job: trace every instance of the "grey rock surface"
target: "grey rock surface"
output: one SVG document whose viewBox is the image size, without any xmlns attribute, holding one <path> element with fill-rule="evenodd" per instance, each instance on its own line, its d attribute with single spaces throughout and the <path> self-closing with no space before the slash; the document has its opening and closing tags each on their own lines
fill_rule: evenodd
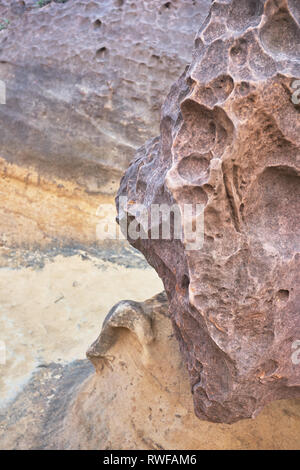
<svg viewBox="0 0 300 470">
<path fill-rule="evenodd" d="M 25 387 L 18 395 L 15 400 L 0 413 L 0 450 L 12 449 L 16 450 L 49 449 L 56 448 L 57 437 L 63 430 L 64 420 L 71 402 L 75 398 L 79 388 L 82 384 L 93 372 L 93 366 L 86 360 L 78 360 L 64 365 L 55 363 L 41 364 Z"/>
<path fill-rule="evenodd" d="M 161 0 L 130 1 L 126 0 L 105 0 L 100 2 L 87 0 L 52 1 L 41 7 L 42 2 L 32 1 L 4 1 L 0 4 L 0 80 L 5 81 L 7 89 L 7 104 L 0 106 L 0 157 L 27 168 L 34 167 L 40 174 L 74 181 L 92 193 L 100 192 L 114 194 L 117 188 L 119 178 L 140 145 L 147 139 L 157 134 L 161 104 L 172 83 L 191 59 L 191 47 L 195 34 L 204 20 L 211 2 L 207 0 L 180 0 L 168 2 Z"/>
</svg>

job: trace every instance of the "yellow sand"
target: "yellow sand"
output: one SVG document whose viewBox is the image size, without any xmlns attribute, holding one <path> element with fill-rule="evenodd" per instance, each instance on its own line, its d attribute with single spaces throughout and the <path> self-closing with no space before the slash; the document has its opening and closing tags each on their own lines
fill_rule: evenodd
<svg viewBox="0 0 300 470">
<path fill-rule="evenodd" d="M 0 365 L 0 408 L 6 401 L 14 396 L 38 364 L 60 361 L 64 362 L 85 358 L 85 353 L 90 344 L 94 341 L 100 332 L 102 322 L 111 307 L 120 300 L 129 299 L 139 301 L 145 300 L 164 289 L 162 283 L 152 268 L 142 269 L 130 269 L 107 262 L 96 261 L 101 268 L 96 267 L 93 259 L 83 260 L 80 255 L 69 257 L 57 256 L 53 262 L 48 262 L 42 270 L 27 268 L 16 270 L 0 268 L 0 341 L 4 341 L 6 346 L 6 365 Z"/>
</svg>

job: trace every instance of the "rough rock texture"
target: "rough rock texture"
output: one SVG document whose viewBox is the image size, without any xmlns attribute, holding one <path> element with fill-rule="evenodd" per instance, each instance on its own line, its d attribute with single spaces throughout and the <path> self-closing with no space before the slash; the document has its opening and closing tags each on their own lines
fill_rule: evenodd
<svg viewBox="0 0 300 470">
<path fill-rule="evenodd" d="M 87 360 L 78 360 L 65 365 L 54 363 L 42 364 L 35 372 L 30 380 L 16 398 L 12 404 L 0 413 L 0 450 L 9 450 L 51 449 L 57 445 L 57 436 L 64 431 L 64 423 L 70 403 L 76 398 L 80 387 L 86 378 L 92 374 L 93 369 Z"/>
<path fill-rule="evenodd" d="M 0 158 L 0 247 L 20 247 L 30 249 L 38 247 L 43 249 L 51 247 L 55 249 L 60 246 L 74 246 L 75 244 L 90 247 L 98 243 L 96 229 L 100 219 L 97 212 L 100 204 L 112 204 L 111 196 L 99 194 L 90 194 L 77 184 L 57 177 L 54 179 L 43 177 L 33 169 L 24 168 Z"/>
<path fill-rule="evenodd" d="M 0 6 L 0 80 L 5 81 L 7 88 L 7 105 L 0 105 L 0 156 L 9 162 L 29 169 L 34 168 L 40 176 L 57 177 L 76 183 L 91 193 L 101 192 L 115 194 L 121 176 L 139 145 L 157 133 L 161 103 L 172 83 L 182 71 L 191 58 L 191 48 L 186 46 L 191 44 L 197 31 L 208 11 L 210 0 L 183 0 L 172 2 L 161 0 L 145 0 L 141 1 L 117 0 L 94 1 L 86 0 L 52 1 L 39 9 L 37 0 L 14 1 L 3 0 Z"/>
<path fill-rule="evenodd" d="M 300 211 L 299 106 L 292 102 L 293 82 L 300 77 L 299 37 L 300 3 L 295 0 L 214 1 L 209 15 L 197 35 L 193 61 L 172 89 L 164 105 L 160 136 L 141 149 L 122 180 L 119 195 L 128 197 L 130 203 L 123 208 L 117 199 L 120 222 L 124 217 L 124 208 L 129 220 L 140 220 L 134 203 L 143 203 L 149 212 L 151 203 L 177 203 L 182 211 L 183 204 L 204 204 L 204 244 L 200 250 L 186 250 L 186 240 L 129 240 L 141 251 L 163 280 L 170 303 L 170 314 L 189 373 L 196 415 L 201 419 L 229 423 L 257 415 L 264 405 L 273 400 L 300 396 L 300 365 L 292 361 L 294 342 L 300 339 Z"/>
<path fill-rule="evenodd" d="M 4 0 L 0 2 L 0 80 L 6 83 L 6 104 L 0 106 L 0 245 L 30 247 L 68 246 L 80 243 L 86 247 L 96 243 L 97 208 L 100 203 L 114 203 L 104 198 L 115 197 L 121 175 L 140 144 L 157 133 L 161 104 L 172 83 L 191 59 L 191 48 L 185 44 L 192 44 L 195 34 L 207 13 L 210 0 L 180 0 L 171 3 L 162 0 L 128 1 L 111 0 L 99 1 L 81 0 L 53 1 L 39 9 L 37 0 L 12 1 Z"/>
<path fill-rule="evenodd" d="M 0 415 L 0 449 L 157 449 L 298 449 L 300 445 L 299 427 L 300 421 L 300 400 L 284 400 L 271 404 L 254 420 L 244 420 L 232 425 L 210 423 L 198 420 L 194 414 L 188 376 L 172 328 L 172 324 L 168 316 L 168 307 L 165 294 L 161 294 L 143 303 L 124 301 L 116 305 L 109 314 L 99 338 L 90 349 L 88 353 L 98 372 L 92 375 L 88 361 L 76 361 L 64 366 L 55 363 L 45 364 L 39 369 L 5 414 Z"/>
</svg>

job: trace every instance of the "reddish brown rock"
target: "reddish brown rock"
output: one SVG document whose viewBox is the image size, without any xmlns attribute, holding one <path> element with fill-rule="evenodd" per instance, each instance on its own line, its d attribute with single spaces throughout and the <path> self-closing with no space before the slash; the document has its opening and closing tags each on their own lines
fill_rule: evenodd
<svg viewBox="0 0 300 470">
<path fill-rule="evenodd" d="M 119 195 L 128 197 L 129 203 L 125 209 L 129 221 L 138 218 L 135 203 L 144 204 L 149 212 L 152 203 L 178 204 L 181 210 L 186 203 L 204 205 L 204 244 L 199 250 L 188 250 L 184 240 L 128 239 L 141 251 L 163 280 L 169 300 L 171 318 L 188 368 L 196 415 L 201 419 L 229 423 L 256 415 L 271 400 L 300 397 L 300 366 L 297 354 L 300 337 L 300 208 L 299 107 L 295 81 L 300 78 L 299 39 L 300 4 L 297 0 L 233 1 L 213 2 L 210 13 L 197 35 L 192 63 L 171 90 L 163 108 L 161 135 L 141 148 L 122 180 Z M 124 213 L 117 198 L 120 223 L 124 218 Z"/>
</svg>

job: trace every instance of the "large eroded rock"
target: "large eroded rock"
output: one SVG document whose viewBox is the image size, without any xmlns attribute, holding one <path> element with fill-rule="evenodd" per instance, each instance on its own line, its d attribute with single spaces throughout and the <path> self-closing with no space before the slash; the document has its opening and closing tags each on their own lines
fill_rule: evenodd
<svg viewBox="0 0 300 470">
<path fill-rule="evenodd" d="M 202 204 L 204 208 L 204 243 L 200 249 L 188 249 L 185 237 L 181 240 L 128 239 L 141 251 L 163 280 L 170 303 L 170 315 L 188 368 L 196 416 L 210 421 L 231 423 L 241 419 L 256 416 L 265 404 L 273 400 L 300 396 L 300 367 L 295 350 L 300 345 L 300 164 L 299 153 L 300 133 L 298 100 L 293 98 L 295 80 L 300 78 L 299 38 L 300 4 L 295 0 L 232 0 L 213 3 L 210 13 L 197 35 L 192 63 L 171 90 L 163 109 L 160 138 L 147 143 L 138 153 L 122 180 L 119 195 L 129 198 L 126 206 L 117 199 L 120 222 L 136 220 L 143 223 L 135 203 L 143 203 L 149 213 L 151 204 L 178 204 L 182 212 L 184 204 Z"/>
</svg>

